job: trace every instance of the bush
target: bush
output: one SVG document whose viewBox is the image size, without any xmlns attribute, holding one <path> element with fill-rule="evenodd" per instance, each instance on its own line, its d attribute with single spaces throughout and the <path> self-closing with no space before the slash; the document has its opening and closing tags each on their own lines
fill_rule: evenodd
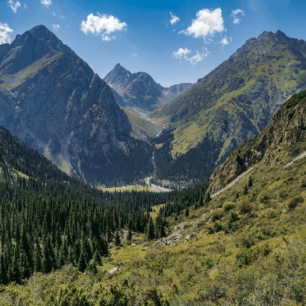
<svg viewBox="0 0 306 306">
<path fill-rule="evenodd" d="M 290 200 L 288 204 L 288 208 L 291 209 L 295 209 L 296 207 L 299 203 L 303 203 L 304 202 L 304 198 L 300 196 L 301 197 L 296 197 Z"/>
<path fill-rule="evenodd" d="M 247 201 L 241 201 L 241 202 L 238 207 L 239 212 L 242 214 L 246 214 L 252 211 L 252 207 L 250 203 Z"/>
<path fill-rule="evenodd" d="M 212 222 L 214 222 L 221 219 L 223 216 L 223 215 L 222 211 L 218 210 L 217 210 L 213 212 L 211 218 Z"/>
<path fill-rule="evenodd" d="M 300 182 L 300 187 L 304 188 L 305 186 L 306 188 L 306 177 L 304 176 L 305 177 L 301 177 Z"/>
<path fill-rule="evenodd" d="M 228 211 L 232 209 L 236 206 L 235 203 L 231 202 L 225 202 L 223 206 L 223 210 L 226 211 Z"/>
</svg>

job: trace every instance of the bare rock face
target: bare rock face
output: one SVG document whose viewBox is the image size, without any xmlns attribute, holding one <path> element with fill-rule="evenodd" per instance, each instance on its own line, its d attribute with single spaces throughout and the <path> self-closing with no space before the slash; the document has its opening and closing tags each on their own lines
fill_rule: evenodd
<svg viewBox="0 0 306 306">
<path fill-rule="evenodd" d="M 8 129 L 31 147 L 42 153 L 66 172 L 92 185 L 112 185 L 131 182 L 148 174 L 152 168 L 150 157 L 151 147 L 143 142 L 130 137 L 131 125 L 126 115 L 119 107 L 114 98 L 110 87 L 92 71 L 90 67 L 44 26 L 38 26 L 22 35 L 18 35 L 12 43 L 0 47 L 0 103 L 1 107 L 0 124 Z"/>
</svg>

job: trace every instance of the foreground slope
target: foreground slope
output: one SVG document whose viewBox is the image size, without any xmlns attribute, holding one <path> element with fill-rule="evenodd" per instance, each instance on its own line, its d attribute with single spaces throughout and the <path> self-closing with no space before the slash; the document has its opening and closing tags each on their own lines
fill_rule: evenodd
<svg viewBox="0 0 306 306">
<path fill-rule="evenodd" d="M 131 242 L 137 245 L 132 247 L 127 243 L 117 247 L 110 245 L 110 256 L 103 259 L 103 266 L 96 272 L 88 269 L 85 274 L 77 272 L 77 268 L 70 265 L 47 275 L 37 274 L 22 286 L 9 285 L 3 288 L 0 298 L 3 303 L 19 303 L 19 305 L 38 305 L 52 301 L 61 305 L 68 299 L 76 303 L 81 299 L 84 305 L 153 305 L 285 305 L 304 305 L 306 301 L 305 275 L 306 243 L 305 211 L 306 207 L 306 158 L 295 159 L 306 151 L 306 91 L 294 96 L 277 111 L 268 126 L 254 139 L 246 143 L 231 154 L 224 164 L 219 167 L 211 177 L 208 190 L 204 199 L 205 186 L 172 194 L 171 202 L 159 207 L 159 214 L 166 217 L 169 224 L 166 237 L 150 240 L 137 233 Z M 254 167 L 251 171 L 238 182 L 210 200 L 208 193 L 223 189 L 239 175 Z M 104 273 L 117 266 L 117 271 L 111 274 Z"/>
<path fill-rule="evenodd" d="M 134 139 L 131 135 L 132 127 L 126 115 L 116 102 L 108 85 L 94 73 L 90 67 L 44 26 L 38 26 L 18 37 L 10 44 L 0 45 L 0 103 L 1 107 L 0 124 L 7 128 L 30 146 L 42 153 L 63 170 L 75 177 L 93 185 L 101 184 L 106 185 L 124 184 L 144 177 L 151 172 L 152 168 L 150 146 L 142 141 Z"/>
<path fill-rule="evenodd" d="M 265 128 L 272 116 L 289 97 L 306 86 L 306 41 L 293 39 L 279 31 L 275 33 L 265 32 L 256 39 L 251 39 L 226 61 L 178 97 L 152 114 L 152 120 L 168 123 L 170 127 L 164 138 L 156 141 L 160 148 L 156 153 L 157 174 L 158 178 L 179 179 L 187 179 L 198 178 L 202 181 L 207 180 L 212 173 L 215 166 L 222 163 L 231 151 L 256 135 Z M 165 164 L 165 160 L 171 161 Z"/>
<path fill-rule="evenodd" d="M 151 111 L 167 103 L 182 93 L 193 85 L 189 83 L 183 83 L 166 88 L 155 82 L 153 78 L 148 74 L 144 72 L 132 73 L 126 69 L 121 64 L 117 64 L 112 71 L 111 71 L 103 78 L 111 87 L 116 101 L 122 106 L 134 112 L 139 115 L 139 110 L 143 112 Z"/>
</svg>

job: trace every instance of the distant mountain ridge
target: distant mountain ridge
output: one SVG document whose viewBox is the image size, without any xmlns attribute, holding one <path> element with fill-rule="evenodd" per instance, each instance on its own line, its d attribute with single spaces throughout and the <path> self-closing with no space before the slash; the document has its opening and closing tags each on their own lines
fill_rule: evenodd
<svg viewBox="0 0 306 306">
<path fill-rule="evenodd" d="M 68 47 L 63 44 L 55 35 L 44 26 L 37 26 L 21 35 L 17 35 L 15 40 L 10 44 L 0 45 L 0 105 L 1 109 L 0 118 L 0 124 L 8 129 L 31 147 L 42 153 L 63 170 L 73 176 L 93 185 L 113 185 L 130 183 L 152 172 L 151 149 L 147 143 L 135 139 L 130 135 L 132 127 L 126 115 L 116 102 L 108 85 L 93 72 L 91 68 Z"/>
<path fill-rule="evenodd" d="M 252 138 L 265 128 L 272 116 L 291 95 L 306 88 L 306 41 L 290 38 L 280 31 L 275 32 L 264 32 L 257 38 L 250 39 L 228 59 L 181 95 L 159 109 L 150 114 L 151 119 L 169 124 L 169 130 L 165 132 L 163 137 L 155 140 L 155 144 L 159 148 L 156 152 L 157 177 L 161 179 L 176 180 L 183 180 L 198 179 L 203 182 L 208 179 L 216 166 L 224 161 L 230 152 L 246 141 Z"/>
<path fill-rule="evenodd" d="M 188 83 L 183 83 L 166 88 L 155 82 L 153 78 L 148 74 L 144 72 L 132 73 L 126 69 L 121 64 L 117 64 L 112 71 L 111 71 L 103 78 L 111 87 L 116 101 L 122 106 L 128 108 L 136 107 L 147 111 L 151 111 L 167 103 L 192 86 L 194 84 Z"/>
</svg>

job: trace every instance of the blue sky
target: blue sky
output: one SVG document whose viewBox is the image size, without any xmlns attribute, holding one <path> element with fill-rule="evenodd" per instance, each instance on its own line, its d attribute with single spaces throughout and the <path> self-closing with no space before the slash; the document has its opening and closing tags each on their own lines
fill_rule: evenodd
<svg viewBox="0 0 306 306">
<path fill-rule="evenodd" d="M 126 1 L 116 0 L 91 1 L 77 0 L 0 0 L 0 42 L 7 41 L 39 24 L 44 24 L 69 46 L 103 78 L 118 62 L 132 72 L 145 71 L 164 87 L 183 82 L 195 82 L 204 76 L 229 57 L 250 38 L 257 37 L 264 31 L 275 31 L 280 30 L 291 37 L 306 40 L 306 1 L 298 0 L 247 0 L 221 1 L 177 0 L 173 1 L 157 0 L 153 1 L 133 0 Z"/>
</svg>

